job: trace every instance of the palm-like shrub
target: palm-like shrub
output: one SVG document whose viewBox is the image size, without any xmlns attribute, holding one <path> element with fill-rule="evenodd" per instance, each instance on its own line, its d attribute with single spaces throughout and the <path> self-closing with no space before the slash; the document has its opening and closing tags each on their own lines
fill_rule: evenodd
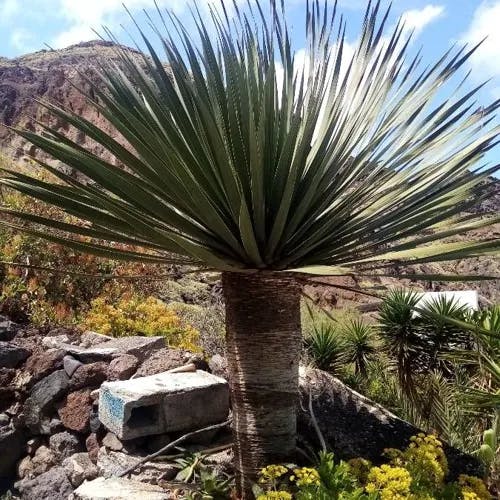
<svg viewBox="0 0 500 500">
<path fill-rule="evenodd" d="M 344 331 L 348 361 L 354 364 L 355 374 L 362 377 L 366 377 L 369 363 L 377 356 L 377 336 L 372 326 L 359 319 L 349 321 Z"/>
<path fill-rule="evenodd" d="M 337 373 L 339 369 L 348 361 L 347 348 L 347 344 L 344 338 L 336 327 L 332 323 L 322 322 L 319 324 L 313 324 L 312 331 L 305 335 L 304 340 L 306 351 L 315 367 L 333 373 Z"/>
<path fill-rule="evenodd" d="M 296 59 L 282 2 L 260 0 L 222 12 L 214 7 L 210 17 L 194 13 L 194 29 L 187 29 L 175 16 L 160 12 L 160 27 L 149 21 L 164 50 L 164 61 L 142 30 L 138 30 L 149 56 L 140 57 L 117 44 L 120 65 L 100 67 L 105 89 L 94 88 L 88 97 L 90 105 L 117 130 L 116 139 L 89 121 L 53 104 L 45 104 L 49 111 L 114 155 L 117 163 L 110 163 L 42 123 L 43 134 L 21 129 L 19 134 L 79 174 L 72 177 L 46 163 L 40 165 L 55 175 L 61 183 L 43 182 L 13 171 L 1 183 L 57 207 L 86 224 L 76 224 L 4 209 L 5 214 L 41 226 L 31 233 L 109 258 L 187 264 L 221 272 L 226 305 L 227 349 L 233 402 L 237 485 L 244 498 L 251 497 L 250 482 L 264 463 L 281 461 L 295 450 L 298 364 L 301 343 L 299 305 L 301 285 L 293 273 L 372 274 L 395 264 L 420 263 L 482 255 L 498 251 L 498 239 L 437 244 L 441 239 L 492 223 L 492 219 L 459 215 L 484 197 L 483 182 L 496 168 L 483 169 L 482 156 L 495 145 L 499 130 L 490 123 L 500 103 L 478 107 L 474 101 L 478 88 L 465 92 L 462 86 L 447 99 L 442 91 L 465 63 L 471 51 L 465 48 L 453 49 L 423 69 L 419 55 L 411 56 L 404 26 L 400 23 L 388 32 L 387 18 L 378 2 L 369 3 L 353 56 L 345 56 L 345 23 L 331 2 L 312 1 L 306 8 L 306 65 Z"/>
<path fill-rule="evenodd" d="M 419 375 L 427 373 L 433 369 L 445 374 L 453 369 L 444 358 L 451 351 L 463 350 L 473 346 L 471 336 L 464 328 L 449 322 L 446 318 L 453 318 L 459 321 L 464 319 L 467 314 L 467 308 L 459 305 L 452 299 L 441 296 L 422 305 L 418 305 L 421 295 L 415 292 L 402 290 L 394 290 L 386 298 L 381 306 L 380 311 L 379 333 L 384 342 L 384 348 L 396 365 L 400 387 L 409 398 L 416 398 L 416 380 Z"/>
</svg>

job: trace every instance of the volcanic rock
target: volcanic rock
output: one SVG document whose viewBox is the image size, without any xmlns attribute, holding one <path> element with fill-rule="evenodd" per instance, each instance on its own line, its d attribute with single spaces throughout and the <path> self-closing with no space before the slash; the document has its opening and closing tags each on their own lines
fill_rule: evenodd
<svg viewBox="0 0 500 500">
<path fill-rule="evenodd" d="M 78 452 L 82 451 L 82 446 L 77 436 L 67 431 L 64 431 L 50 436 L 49 440 L 49 444 L 50 448 L 53 452 L 58 462 L 62 462 L 66 458 Z"/>
<path fill-rule="evenodd" d="M 84 433 L 89 431 L 90 416 L 92 411 L 92 401 L 90 397 L 90 389 L 84 389 L 68 394 L 58 411 L 62 423 L 66 428 L 80 433 Z"/>
<path fill-rule="evenodd" d="M 31 353 L 26 349 L 15 344 L 10 342 L 4 342 L 0 341 L 0 367 L 5 368 L 14 368 L 27 359 Z"/>
<path fill-rule="evenodd" d="M 61 467 L 53 467 L 53 468 L 31 480 L 23 479 L 15 484 L 16 488 L 21 492 L 21 500 L 67 500 L 69 496 L 73 491 L 73 488 L 67 477 L 65 470 Z"/>
<path fill-rule="evenodd" d="M 137 368 L 139 363 L 138 359 L 134 356 L 129 354 L 125 354 L 111 360 L 110 365 L 109 363 L 107 374 L 107 378 L 109 381 L 122 380 L 126 380 L 130 378 L 135 372 Z"/>
</svg>

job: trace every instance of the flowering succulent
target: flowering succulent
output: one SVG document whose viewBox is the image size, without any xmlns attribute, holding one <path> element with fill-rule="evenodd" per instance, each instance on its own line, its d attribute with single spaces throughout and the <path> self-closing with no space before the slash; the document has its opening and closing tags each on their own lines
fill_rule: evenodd
<svg viewBox="0 0 500 500">
<path fill-rule="evenodd" d="M 332 453 L 321 452 L 317 468 L 305 467 L 293 469 L 293 474 L 287 478 L 290 468 L 282 465 L 270 465 L 261 471 L 259 483 L 268 490 L 257 496 L 257 500 L 333 500 L 435 500 L 439 499 L 458 500 L 492 500 L 484 482 L 479 478 L 465 475 L 461 475 L 458 482 L 445 482 L 448 466 L 441 442 L 436 436 L 421 433 L 411 438 L 409 446 L 404 450 L 386 449 L 384 454 L 390 462 L 379 466 L 372 466 L 369 460 L 359 458 L 336 462 Z"/>
<path fill-rule="evenodd" d="M 282 490 L 278 491 L 270 491 L 266 493 L 262 494 L 257 497 L 257 500 L 292 500 L 292 496 L 289 492 Z"/>
<path fill-rule="evenodd" d="M 459 476 L 459 484 L 461 487 L 461 492 L 464 500 L 489 500 L 493 498 L 489 493 L 484 482 L 479 478 L 463 474 Z"/>
<path fill-rule="evenodd" d="M 442 447 L 442 444 L 436 436 L 421 433 L 410 438 L 410 445 L 403 454 L 403 459 L 406 463 L 406 467 L 411 471 L 413 476 L 420 481 L 429 482 L 436 486 L 441 485 L 448 471 L 447 460 Z"/>
<path fill-rule="evenodd" d="M 320 478 L 317 470 L 313 468 L 304 467 L 300 468 L 293 469 L 294 474 L 290 478 L 291 481 L 295 482 L 297 486 L 301 486 L 318 485 L 320 484 Z"/>
<path fill-rule="evenodd" d="M 410 492 L 410 487 L 412 480 L 410 474 L 405 468 L 393 466 L 388 464 L 384 464 L 379 467 L 373 467 L 368 474 L 368 481 L 365 488 L 367 493 L 372 493 L 379 492 L 380 500 L 404 500 L 409 498 Z"/>
</svg>

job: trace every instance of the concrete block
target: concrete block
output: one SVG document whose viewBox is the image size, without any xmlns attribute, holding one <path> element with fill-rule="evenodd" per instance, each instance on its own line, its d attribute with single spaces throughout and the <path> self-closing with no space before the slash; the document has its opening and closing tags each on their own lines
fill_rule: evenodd
<svg viewBox="0 0 500 500">
<path fill-rule="evenodd" d="M 90 481 L 85 481 L 78 489 L 74 491 L 74 499 L 79 500 L 167 500 L 171 497 L 159 486 L 143 483 L 138 481 L 121 478 L 112 478 L 106 479 L 101 477 Z"/>
<path fill-rule="evenodd" d="M 126 440 L 138 437 L 180 431 L 188 431 L 224 421 L 227 417 L 229 410 L 229 388 L 227 382 L 221 378 L 203 371 L 199 370 L 195 372 L 177 373 L 164 373 L 130 380 L 103 383 L 100 389 L 99 406 L 99 420 L 120 439 Z"/>
</svg>

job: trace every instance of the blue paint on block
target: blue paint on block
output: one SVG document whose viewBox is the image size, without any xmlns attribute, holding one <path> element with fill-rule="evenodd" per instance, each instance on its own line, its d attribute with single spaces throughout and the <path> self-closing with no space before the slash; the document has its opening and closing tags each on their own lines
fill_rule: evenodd
<svg viewBox="0 0 500 500">
<path fill-rule="evenodd" d="M 119 419 L 123 419 L 124 409 L 124 404 L 123 400 L 115 396 L 108 390 L 104 390 L 102 396 L 101 395 L 103 405 L 109 415 L 114 418 Z"/>
</svg>

